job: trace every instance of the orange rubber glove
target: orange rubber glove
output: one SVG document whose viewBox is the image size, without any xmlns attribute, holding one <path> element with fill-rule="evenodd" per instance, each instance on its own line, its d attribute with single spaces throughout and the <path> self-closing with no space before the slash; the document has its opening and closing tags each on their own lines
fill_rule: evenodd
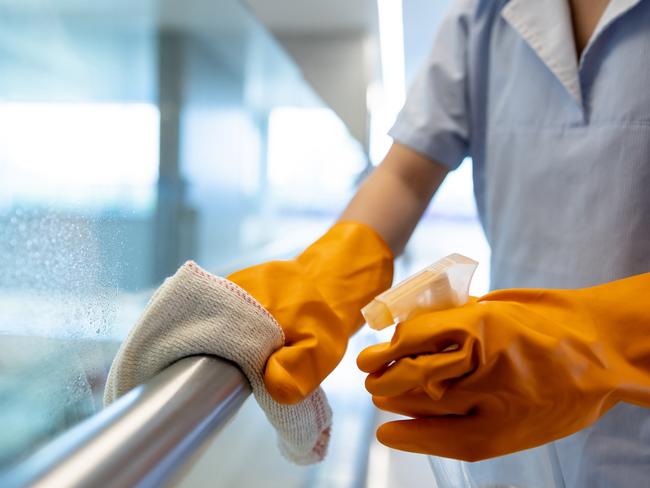
<svg viewBox="0 0 650 488">
<path fill-rule="evenodd" d="M 366 385 L 377 407 L 415 418 L 387 423 L 378 428 L 377 437 L 385 445 L 403 450 L 474 461 L 535 447 L 572 434 L 590 425 L 621 400 L 650 408 L 650 277 L 650 273 L 590 288 L 577 290 L 514 289 L 493 292 L 462 307 L 422 315 L 398 325 L 391 342 L 370 346 L 358 356 L 358 366 L 368 374 Z"/>
<path fill-rule="evenodd" d="M 353 222 L 339 222 L 294 260 L 268 262 L 235 273 L 228 277 L 255 297 L 277 320 L 285 333 L 285 346 L 273 353 L 267 362 L 265 373 L 265 384 L 272 397 L 280 403 L 296 403 L 309 395 L 336 366 L 343 357 L 349 338 L 364 322 L 360 309 L 379 293 L 391 285 L 393 270 L 393 254 L 381 237 L 368 226 Z"/>
</svg>

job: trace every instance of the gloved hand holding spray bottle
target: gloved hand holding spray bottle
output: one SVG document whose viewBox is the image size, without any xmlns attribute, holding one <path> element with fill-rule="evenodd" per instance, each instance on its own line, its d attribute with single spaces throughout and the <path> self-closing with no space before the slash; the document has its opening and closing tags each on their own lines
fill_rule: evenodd
<svg viewBox="0 0 650 488">
<path fill-rule="evenodd" d="M 399 321 L 390 342 L 367 347 L 358 357 L 358 366 L 367 373 L 366 386 L 378 408 L 411 418 L 387 423 L 378 428 L 377 437 L 381 442 L 393 448 L 466 461 L 492 460 L 509 466 L 510 476 L 507 484 L 521 485 L 521 481 L 509 481 L 534 469 L 537 474 L 525 480 L 523 486 L 562 486 L 562 480 L 554 480 L 555 450 L 548 443 L 575 433 L 593 424 L 620 401 L 650 408 L 650 306 L 650 272 L 592 287 L 579 289 L 517 289 L 497 290 L 463 304 L 473 268 L 457 256 L 447 268 L 439 263 L 381 295 L 363 310 L 368 322 L 377 329 Z M 529 463 L 514 471 L 512 459 L 535 459 L 536 468 Z M 471 481 L 460 486 L 482 486 Z M 435 269 L 444 269 L 439 275 L 431 272 Z M 491 469 L 503 475 L 506 469 Z M 517 455 L 493 459 L 511 453 Z"/>
</svg>

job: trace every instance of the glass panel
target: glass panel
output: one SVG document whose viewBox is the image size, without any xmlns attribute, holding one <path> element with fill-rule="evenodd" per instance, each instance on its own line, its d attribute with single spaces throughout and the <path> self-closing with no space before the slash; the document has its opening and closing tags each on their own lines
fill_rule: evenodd
<svg viewBox="0 0 650 488">
<path fill-rule="evenodd" d="M 317 236 L 344 203 L 367 162 L 359 144 L 351 138 L 342 123 L 312 92 L 291 60 L 236 0 L 189 0 L 184 2 L 107 0 L 0 0 L 0 367 L 0 470 L 20 460 L 46 441 L 100 409 L 105 376 L 117 347 L 144 307 L 153 289 L 189 257 L 220 275 L 254 261 L 287 255 Z"/>
</svg>

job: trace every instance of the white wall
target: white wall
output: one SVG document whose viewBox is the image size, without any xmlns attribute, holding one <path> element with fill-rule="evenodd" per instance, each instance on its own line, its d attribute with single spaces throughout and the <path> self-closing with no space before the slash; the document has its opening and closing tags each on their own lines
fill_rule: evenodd
<svg viewBox="0 0 650 488">
<path fill-rule="evenodd" d="M 332 34 L 295 34 L 278 36 L 279 40 L 301 68 L 306 79 L 314 88 L 328 106 L 332 108 L 347 125 L 352 135 L 367 148 L 367 121 L 366 88 L 369 82 L 372 67 L 367 47 L 368 39 L 364 33 L 349 32 Z"/>
<path fill-rule="evenodd" d="M 366 90 L 369 83 L 379 75 L 379 62 L 376 0 L 334 0 L 327 2 L 320 0 L 307 0 L 297 3 L 292 0 L 247 0 L 253 11 L 280 41 L 301 68 L 307 80 L 315 89 L 327 105 L 334 109 L 357 139 L 368 149 L 368 115 L 366 101 Z M 438 25 L 452 0 L 403 0 L 405 62 L 406 80 L 409 83 L 430 52 Z"/>
</svg>

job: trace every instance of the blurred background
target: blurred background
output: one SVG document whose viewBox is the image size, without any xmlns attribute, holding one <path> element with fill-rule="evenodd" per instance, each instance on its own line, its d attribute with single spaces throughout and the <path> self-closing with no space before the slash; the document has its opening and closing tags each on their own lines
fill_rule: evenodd
<svg viewBox="0 0 650 488">
<path fill-rule="evenodd" d="M 0 431 L 0 472 L 21 461 L 38 447 L 101 409 L 101 392 L 113 355 L 156 287 L 188 258 L 221 276 L 251 263 L 293 256 L 332 224 L 362 179 L 380 162 L 392 141 L 385 135 L 403 102 L 410 81 L 427 56 L 449 0 L 301 0 L 93 0 L 0 0 Z M 335 412 L 333 443 L 328 461 L 314 468 L 296 468 L 278 455 L 273 434 L 256 405 L 251 400 L 178 483 L 184 486 L 271 486 L 436 486 L 425 458 L 387 450 L 374 441 L 374 427 L 386 417 L 376 412 L 363 388 L 363 376 L 353 365 L 359 349 L 383 338 L 365 330 L 356 336 L 345 359 L 325 385 Z M 471 290 L 476 294 L 487 291 L 489 251 L 479 226 L 472 195 L 471 163 L 466 162 L 446 180 L 398 264 L 398 280 L 453 251 L 465 254 L 481 262 Z M 254 447 L 259 454 L 244 466 L 245 455 Z"/>
</svg>

